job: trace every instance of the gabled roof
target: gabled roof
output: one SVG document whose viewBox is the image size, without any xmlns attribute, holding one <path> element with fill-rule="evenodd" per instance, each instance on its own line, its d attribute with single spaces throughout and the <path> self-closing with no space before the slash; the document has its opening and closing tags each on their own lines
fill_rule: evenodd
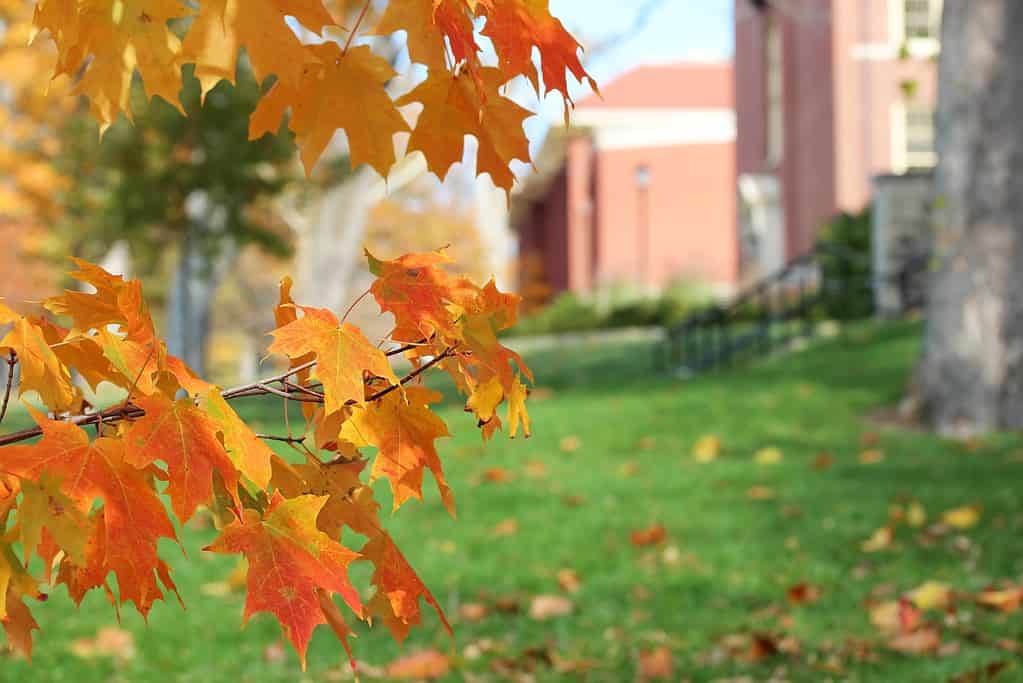
<svg viewBox="0 0 1023 683">
<path fill-rule="evenodd" d="M 578 103 L 577 109 L 629 109 L 633 108 L 654 109 L 730 109 L 734 107 L 733 69 L 730 62 L 689 62 L 683 63 L 638 66 L 601 87 L 602 98 L 591 93 Z"/>
</svg>

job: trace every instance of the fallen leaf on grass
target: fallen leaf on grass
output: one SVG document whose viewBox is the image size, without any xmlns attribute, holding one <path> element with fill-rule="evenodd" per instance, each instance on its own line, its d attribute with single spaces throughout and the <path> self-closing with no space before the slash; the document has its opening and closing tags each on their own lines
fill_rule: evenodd
<svg viewBox="0 0 1023 683">
<path fill-rule="evenodd" d="M 719 456 L 721 448 L 721 439 L 715 435 L 704 435 L 697 440 L 692 448 L 692 456 L 697 462 L 706 464 L 712 462 Z"/>
<path fill-rule="evenodd" d="M 949 683 L 982 683 L 985 681 L 990 681 L 1001 674 L 1005 670 L 1011 666 L 1010 662 L 1003 660 L 998 660 L 981 667 L 949 679 Z"/>
<path fill-rule="evenodd" d="M 963 530 L 973 527 L 978 523 L 981 515 L 981 510 L 979 506 L 972 505 L 961 507 L 946 511 L 942 515 L 942 521 L 946 524 L 955 528 Z"/>
<path fill-rule="evenodd" d="M 825 470 L 830 468 L 834 464 L 835 460 L 831 454 L 827 452 L 821 452 L 816 457 L 813 464 L 814 468 L 818 470 Z"/>
<path fill-rule="evenodd" d="M 483 476 L 484 480 L 491 483 L 505 483 L 511 481 L 514 477 L 512 473 L 505 469 L 500 467 L 493 467 L 484 471 Z"/>
<path fill-rule="evenodd" d="M 1018 610 L 1023 602 L 1023 587 L 1000 589 L 987 589 L 978 594 L 975 598 L 977 603 L 1003 612 L 1014 612 Z"/>
<path fill-rule="evenodd" d="M 919 501 L 912 501 L 908 507 L 906 513 L 906 520 L 910 527 L 919 528 L 923 526 L 927 520 L 927 514 L 925 509 Z"/>
<path fill-rule="evenodd" d="M 526 464 L 525 472 L 528 477 L 535 478 L 542 478 L 548 476 L 548 468 L 547 464 L 541 461 L 531 461 Z"/>
<path fill-rule="evenodd" d="M 565 568 L 557 571 L 557 580 L 560 587 L 564 590 L 570 593 L 575 593 L 580 590 L 582 582 L 578 573 L 573 569 Z"/>
<path fill-rule="evenodd" d="M 483 620 L 487 614 L 487 609 L 485 605 L 478 603 L 465 603 L 459 607 L 459 615 L 463 622 L 478 622 Z"/>
<path fill-rule="evenodd" d="M 751 486 L 747 491 L 747 497 L 752 500 L 758 501 L 771 500 L 776 497 L 774 490 L 769 487 L 760 485 Z"/>
<path fill-rule="evenodd" d="M 758 450 L 754 455 L 754 461 L 759 465 L 766 466 L 779 464 L 783 458 L 782 452 L 777 447 L 767 447 Z"/>
<path fill-rule="evenodd" d="M 399 679 L 438 679 L 448 674 L 451 668 L 448 657 L 435 650 L 426 650 L 397 659 L 387 666 L 386 673 L 388 677 Z"/>
<path fill-rule="evenodd" d="M 491 534 L 496 537 L 505 537 L 517 534 L 519 529 L 519 524 L 517 520 L 513 518 L 508 518 L 498 523 L 492 530 Z"/>
<path fill-rule="evenodd" d="M 529 614 L 530 618 L 537 621 L 543 621 L 548 619 L 570 615 L 574 610 L 574 603 L 566 597 L 555 595 L 539 595 L 533 597 L 530 605 Z"/>
<path fill-rule="evenodd" d="M 908 599 L 918 608 L 923 610 L 937 608 L 943 608 L 947 607 L 951 604 L 953 597 L 953 593 L 951 589 L 948 585 L 934 581 L 928 581 L 917 588 L 911 591 L 907 595 Z"/>
<path fill-rule="evenodd" d="M 870 610 L 870 620 L 881 632 L 890 635 L 911 633 L 920 625 L 920 612 L 907 600 L 901 599 L 897 601 L 887 601 L 873 606 Z"/>
<path fill-rule="evenodd" d="M 638 447 L 641 450 L 646 451 L 650 451 L 656 449 L 656 438 L 652 436 L 644 436 L 639 440 Z"/>
<path fill-rule="evenodd" d="M 618 468 L 618 475 L 621 477 L 632 477 L 639 473 L 639 464 L 635 461 L 627 461 Z"/>
<path fill-rule="evenodd" d="M 861 447 L 867 448 L 868 447 L 874 446 L 879 443 L 880 437 L 878 433 L 874 432 L 866 432 L 861 435 L 859 440 Z"/>
<path fill-rule="evenodd" d="M 879 449 L 869 449 L 862 451 L 859 455 L 859 462 L 866 465 L 879 463 L 883 461 L 885 457 L 884 452 Z"/>
<path fill-rule="evenodd" d="M 565 453 L 571 453 L 579 450 L 583 444 L 578 436 L 571 435 L 562 438 L 560 442 L 560 450 Z"/>
<path fill-rule="evenodd" d="M 498 611 L 507 614 L 511 614 L 518 613 L 521 608 L 521 602 L 519 597 L 515 595 L 506 595 L 497 597 L 494 602 L 494 608 Z"/>
<path fill-rule="evenodd" d="M 872 553 L 884 550 L 890 547 L 894 538 L 894 530 L 890 527 L 886 526 L 878 529 L 871 535 L 871 537 L 862 543 L 861 547 L 864 552 Z"/>
<path fill-rule="evenodd" d="M 70 642 L 69 651 L 78 658 L 89 659 L 100 657 L 112 657 L 122 661 L 131 660 L 135 655 L 135 643 L 133 633 L 111 625 L 99 629 L 94 638 L 80 638 Z"/>
<path fill-rule="evenodd" d="M 278 640 L 266 646 L 263 651 L 263 659 L 268 662 L 283 662 L 287 657 L 287 653 L 283 641 Z"/>
<path fill-rule="evenodd" d="M 660 544 L 666 540 L 667 534 L 665 527 L 661 523 L 641 530 L 632 531 L 630 538 L 632 545 L 639 547 Z"/>
<path fill-rule="evenodd" d="M 939 631 L 932 627 L 925 627 L 910 633 L 905 633 L 895 636 L 887 642 L 887 647 L 892 650 L 906 654 L 918 655 L 937 652 L 941 646 L 941 639 Z"/>
<path fill-rule="evenodd" d="M 812 584 L 804 581 L 796 584 L 788 588 L 787 593 L 787 598 L 790 604 L 795 605 L 801 605 L 815 603 L 820 597 L 820 589 Z"/>
<path fill-rule="evenodd" d="M 639 653 L 639 679 L 644 680 L 671 680 L 674 676 L 674 660 L 671 650 L 665 646 L 661 646 L 653 650 L 644 650 Z"/>
</svg>

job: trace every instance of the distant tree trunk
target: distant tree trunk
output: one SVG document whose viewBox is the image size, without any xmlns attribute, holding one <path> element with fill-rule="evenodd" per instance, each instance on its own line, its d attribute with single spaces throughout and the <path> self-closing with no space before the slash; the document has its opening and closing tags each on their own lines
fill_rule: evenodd
<svg viewBox="0 0 1023 683">
<path fill-rule="evenodd" d="M 1023 40 L 1023 3 L 1018 0 L 945 0 L 939 73 L 937 193 L 940 199 L 935 251 L 938 260 L 930 289 L 923 354 L 916 379 L 922 411 L 943 434 L 967 434 L 994 429 L 1023 427 L 1023 185 Z"/>
</svg>

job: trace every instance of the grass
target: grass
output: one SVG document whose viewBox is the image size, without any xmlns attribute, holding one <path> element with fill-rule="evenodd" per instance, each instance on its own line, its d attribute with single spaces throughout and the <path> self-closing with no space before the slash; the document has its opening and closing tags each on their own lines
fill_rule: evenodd
<svg viewBox="0 0 1023 683">
<path fill-rule="evenodd" d="M 879 429 L 864 420 L 873 410 L 897 402 L 918 348 L 916 327 L 862 325 L 807 351 L 761 365 L 680 382 L 653 372 L 650 349 L 641 345 L 558 350 L 530 357 L 541 387 L 531 408 L 536 435 L 528 441 L 497 438 L 485 447 L 454 401 L 443 409 L 456 437 L 442 444 L 442 459 L 458 500 L 459 520 L 447 517 L 429 480 L 426 503 L 410 504 L 389 520 L 393 534 L 454 621 L 458 658 L 448 680 L 503 680 L 498 671 L 531 671 L 536 680 L 634 681 L 639 652 L 664 645 L 674 653 L 675 680 L 705 681 L 746 676 L 745 680 L 939 681 L 1012 655 L 993 646 L 998 639 L 1022 640 L 1020 613 L 996 616 L 961 600 L 956 618 L 980 635 L 973 639 L 960 627 L 945 629 L 944 643 L 959 642 L 959 652 L 944 657 L 903 655 L 887 650 L 863 603 L 879 586 L 898 593 L 935 579 L 966 593 L 1023 574 L 1023 498 L 1019 486 L 1021 440 L 1003 434 L 965 445 L 929 435 Z M 280 629 L 266 614 L 239 630 L 244 595 L 210 596 L 201 588 L 231 572 L 232 560 L 199 552 L 213 530 L 184 529 L 187 559 L 172 545 L 165 549 L 188 609 L 160 603 L 145 626 L 135 613 L 124 612 L 121 627 L 134 633 L 136 654 L 129 658 L 80 658 L 67 645 L 117 621 L 102 595 L 92 595 L 75 611 L 61 588 L 45 603 L 31 606 L 44 631 L 37 637 L 34 666 L 12 657 L 0 660 L 0 681 L 343 681 L 348 675 L 343 651 L 322 628 L 310 647 L 308 673 L 301 674 L 293 652 L 269 658 Z M 860 544 L 888 520 L 890 505 L 913 497 L 920 501 L 933 519 L 944 510 L 972 503 L 984 506 L 978 526 L 921 544 L 919 531 L 901 527 L 891 549 L 867 555 Z M 401 650 L 382 631 L 361 629 L 354 645 L 359 659 L 377 667 L 422 648 L 449 648 L 437 618 L 430 614 Z M 800 643 L 801 655 L 780 654 L 753 663 L 723 653 L 722 638 L 755 632 L 790 636 Z M 539 622 L 528 616 L 531 596 L 564 593 L 556 579 L 560 569 L 574 569 L 582 580 L 573 615 Z M 479 623 L 458 620 L 461 603 L 519 604 L 519 613 L 492 612 Z M 720 436 L 724 451 L 713 463 L 699 464 L 689 455 L 694 442 L 706 433 Z M 814 605 L 786 606 L 786 588 L 803 580 L 819 587 L 823 595 Z M 669 538 L 662 546 L 634 548 L 629 533 L 654 524 L 664 524 Z M 772 445 L 785 456 L 778 466 L 757 466 L 751 454 Z M 885 454 L 882 462 L 866 465 L 858 460 L 864 436 Z M 250 418 L 273 430 L 275 419 L 265 404 L 244 407 Z M 507 518 L 519 522 L 515 535 L 496 537 L 492 529 Z M 848 654 L 851 642 L 866 641 L 871 656 L 863 660 Z M 752 501 L 747 492 L 756 485 L 773 490 L 774 499 Z M 822 450 L 832 454 L 835 465 L 821 471 L 812 465 Z M 547 665 L 553 652 L 557 663 L 578 663 L 584 674 Z M 512 480 L 490 484 L 485 474 L 497 467 Z M 828 660 L 842 664 L 841 676 L 819 668 Z M 1023 676 L 1019 665 L 999 680 Z M 563 453 L 565 438 L 580 447 Z"/>
</svg>

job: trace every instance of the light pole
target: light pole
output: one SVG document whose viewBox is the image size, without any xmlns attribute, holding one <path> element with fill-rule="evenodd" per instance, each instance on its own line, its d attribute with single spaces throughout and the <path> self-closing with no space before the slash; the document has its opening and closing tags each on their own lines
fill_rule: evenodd
<svg viewBox="0 0 1023 683">
<path fill-rule="evenodd" d="M 642 164 L 636 167 L 635 178 L 637 193 L 637 219 L 636 230 L 637 266 L 639 283 L 644 290 L 648 289 L 650 285 L 650 188 L 652 173 L 647 165 Z"/>
</svg>

